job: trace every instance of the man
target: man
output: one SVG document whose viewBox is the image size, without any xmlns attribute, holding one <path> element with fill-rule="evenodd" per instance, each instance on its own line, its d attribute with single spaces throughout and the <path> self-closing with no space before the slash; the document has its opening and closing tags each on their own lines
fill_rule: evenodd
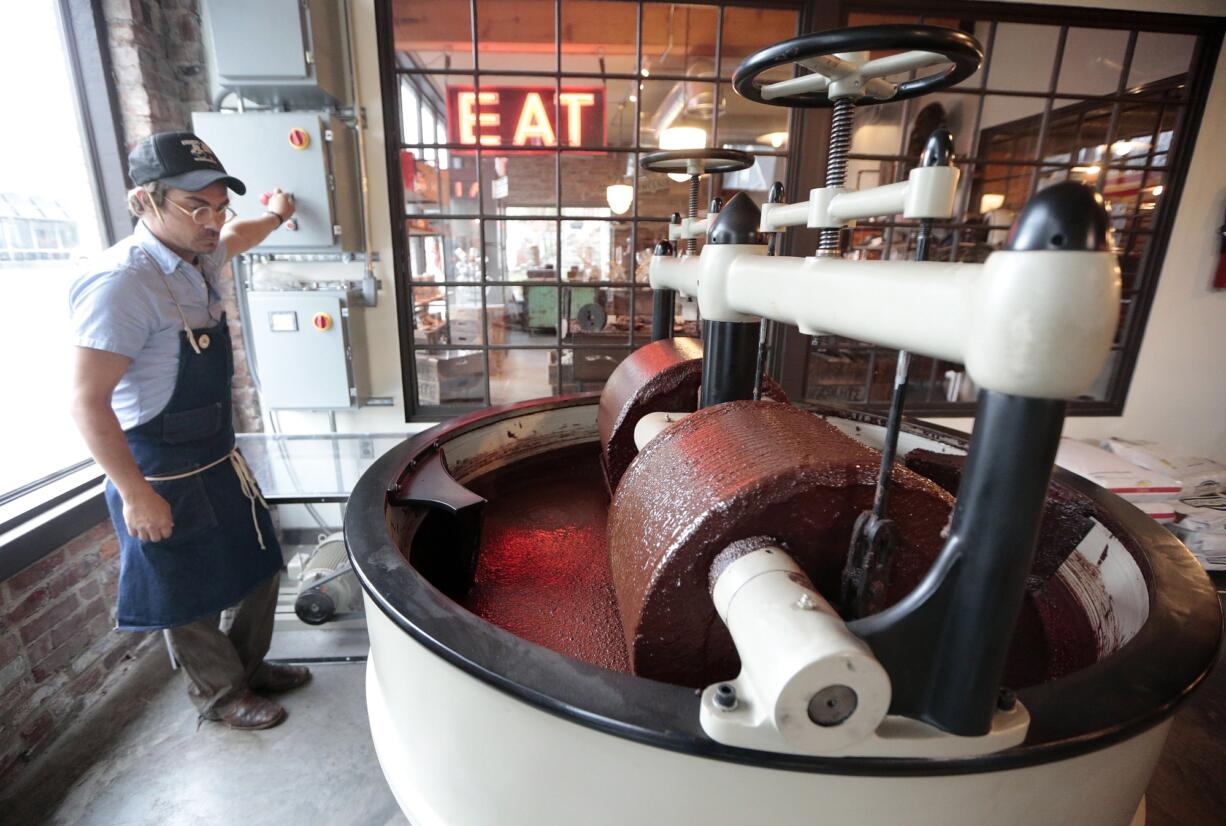
<svg viewBox="0 0 1226 826">
<path fill-rule="evenodd" d="M 217 285 L 227 259 L 260 243 L 294 213 L 293 197 L 276 189 L 260 218 L 232 221 L 228 190 L 244 195 L 245 184 L 229 175 L 207 145 L 191 132 L 158 133 L 138 144 L 129 156 L 129 208 L 140 219 L 132 235 L 106 250 L 69 292 L 76 346 L 73 416 L 94 458 L 107 474 L 106 501 L 121 544 L 117 616 L 119 630 L 144 631 L 166 629 L 189 682 L 189 694 L 201 717 L 244 731 L 274 727 L 286 718 L 285 709 L 265 695 L 296 688 L 310 680 L 308 669 L 264 663 L 272 631 L 282 557 L 266 505 L 235 444 L 231 420 L 232 350 Z M 229 633 L 219 630 L 220 611 L 238 605 Z"/>
</svg>

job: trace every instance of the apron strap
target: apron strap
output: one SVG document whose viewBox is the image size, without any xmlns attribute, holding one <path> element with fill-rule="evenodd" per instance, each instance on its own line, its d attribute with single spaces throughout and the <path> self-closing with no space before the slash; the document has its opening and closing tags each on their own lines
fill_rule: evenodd
<svg viewBox="0 0 1226 826">
<path fill-rule="evenodd" d="M 141 248 L 140 252 L 147 258 L 157 271 L 175 307 L 190 345 L 198 356 L 202 351 L 179 303 L 164 273 L 148 252 Z M 207 277 L 201 272 L 206 285 L 206 294 L 216 294 Z"/>
<path fill-rule="evenodd" d="M 242 493 L 250 500 L 252 521 L 262 550 L 266 548 L 259 522 L 256 508 L 257 502 L 266 510 L 270 509 L 264 498 L 252 471 L 236 446 L 228 453 L 217 460 L 195 469 L 177 474 L 143 477 L 150 482 L 161 482 L 179 480 L 200 474 L 227 461 L 230 462 L 239 480 Z"/>
</svg>

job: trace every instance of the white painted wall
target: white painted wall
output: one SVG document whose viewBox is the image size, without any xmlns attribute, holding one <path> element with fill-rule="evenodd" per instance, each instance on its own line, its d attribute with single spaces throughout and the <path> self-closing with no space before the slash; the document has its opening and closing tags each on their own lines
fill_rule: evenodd
<svg viewBox="0 0 1226 826">
<path fill-rule="evenodd" d="M 1226 164 L 1220 136 L 1226 132 L 1226 63 L 1218 65 L 1192 163 L 1125 410 L 1121 417 L 1069 419 L 1065 433 L 1080 438 L 1110 435 L 1161 440 L 1226 461 L 1226 292 L 1213 292 L 1208 286 L 1217 258 L 1217 229 L 1226 219 Z M 362 103 L 368 119 L 366 152 L 370 175 L 373 243 L 382 260 L 376 267 L 385 285 L 377 308 L 366 311 L 366 340 L 362 349 L 368 361 L 373 395 L 394 397 L 396 407 L 367 409 L 337 414 L 338 429 L 344 432 L 383 432 L 417 430 L 403 422 L 404 401 L 400 375 L 398 321 L 393 297 L 392 228 L 388 215 L 388 187 L 373 0 L 351 0 Z M 1156 4 L 1149 0 L 1076 3 L 1088 7 L 1208 15 L 1226 15 L 1224 0 L 1175 0 Z M 282 426 L 291 431 L 322 431 L 328 426 L 324 414 L 282 414 Z M 968 430 L 974 421 L 966 418 L 935 420 L 948 425 Z M 1070 5 L 1049 0 L 1036 0 L 1050 5 Z"/>
</svg>

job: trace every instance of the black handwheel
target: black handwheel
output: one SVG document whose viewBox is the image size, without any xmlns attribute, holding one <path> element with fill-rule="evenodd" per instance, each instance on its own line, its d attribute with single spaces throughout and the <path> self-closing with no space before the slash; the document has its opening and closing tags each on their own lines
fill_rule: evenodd
<svg viewBox="0 0 1226 826">
<path fill-rule="evenodd" d="M 936 26 L 889 24 L 836 29 L 794 38 L 763 48 L 744 60 L 733 75 L 733 86 L 741 96 L 756 102 L 790 107 L 823 108 L 833 106 L 829 84 L 841 82 L 838 97 L 852 97 L 860 104 L 903 100 L 947 88 L 971 76 L 983 62 L 983 48 L 975 38 L 960 30 Z M 765 71 L 796 62 L 814 74 L 760 85 L 757 80 Z M 939 71 L 895 84 L 882 80 L 885 76 L 946 62 L 952 64 Z M 858 65 L 836 58 L 837 54 L 901 49 L 907 52 L 871 60 Z"/>
<path fill-rule="evenodd" d="M 740 150 L 707 148 L 701 149 L 662 150 L 644 155 L 641 160 L 642 169 L 653 172 L 694 174 L 727 173 L 744 170 L 754 165 L 754 157 L 748 153 Z"/>
</svg>

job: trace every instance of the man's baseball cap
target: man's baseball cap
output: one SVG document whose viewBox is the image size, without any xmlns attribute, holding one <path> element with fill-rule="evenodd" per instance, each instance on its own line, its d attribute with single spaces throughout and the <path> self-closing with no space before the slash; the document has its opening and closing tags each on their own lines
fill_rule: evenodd
<svg viewBox="0 0 1226 826">
<path fill-rule="evenodd" d="M 161 132 L 153 135 L 140 142 L 129 155 L 129 176 L 134 184 L 141 185 L 159 180 L 168 186 L 192 192 L 198 191 L 218 181 L 224 182 L 228 188 L 243 196 L 247 190 L 242 181 L 228 174 L 213 152 L 201 138 L 190 132 Z"/>
</svg>

